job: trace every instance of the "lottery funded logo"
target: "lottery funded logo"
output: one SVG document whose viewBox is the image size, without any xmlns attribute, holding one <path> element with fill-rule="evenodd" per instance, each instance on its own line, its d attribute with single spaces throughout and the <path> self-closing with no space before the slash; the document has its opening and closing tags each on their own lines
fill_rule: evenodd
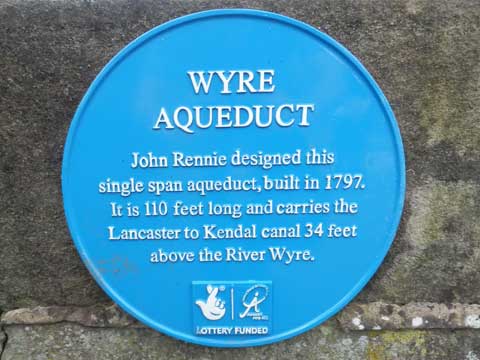
<svg viewBox="0 0 480 360">
<path fill-rule="evenodd" d="M 193 327 L 194 334 L 201 336 L 257 336 L 266 335 L 271 332 L 272 310 L 272 281 L 227 281 L 223 282 L 215 281 L 208 282 L 204 281 L 194 281 L 192 285 Z"/>
<path fill-rule="evenodd" d="M 224 286 L 218 287 L 214 287 L 211 285 L 207 285 L 206 290 L 209 295 L 205 301 L 200 299 L 195 302 L 199 307 L 204 317 L 209 320 L 218 320 L 224 317 L 226 311 L 225 306 L 225 302 L 217 297 L 219 290 L 224 290 L 225 288 Z"/>
</svg>

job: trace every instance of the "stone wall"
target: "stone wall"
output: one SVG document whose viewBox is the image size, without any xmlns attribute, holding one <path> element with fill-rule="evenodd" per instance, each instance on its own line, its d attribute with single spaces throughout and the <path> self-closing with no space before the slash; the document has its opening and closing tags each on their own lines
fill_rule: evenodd
<svg viewBox="0 0 480 360">
<path fill-rule="evenodd" d="M 184 0 L 156 1 L 2 0 L 0 6 L 0 309 L 2 315 L 0 337 L 0 359 L 103 359 L 232 358 L 399 359 L 480 359 L 480 185 L 480 3 L 476 0 L 404 0 L 382 1 L 366 0 L 276 1 Z M 363 62 L 386 94 L 396 115 L 403 138 L 407 162 L 407 198 L 400 228 L 393 245 L 379 272 L 349 307 L 322 326 L 285 342 L 258 348 L 228 350 L 199 347 L 178 341 L 145 328 L 118 310 L 94 282 L 77 255 L 65 224 L 60 185 L 60 173 L 64 140 L 75 109 L 91 81 L 112 56 L 134 38 L 151 28 L 175 17 L 202 10 L 226 7 L 256 8 L 277 12 L 307 22 L 340 41 Z"/>
</svg>

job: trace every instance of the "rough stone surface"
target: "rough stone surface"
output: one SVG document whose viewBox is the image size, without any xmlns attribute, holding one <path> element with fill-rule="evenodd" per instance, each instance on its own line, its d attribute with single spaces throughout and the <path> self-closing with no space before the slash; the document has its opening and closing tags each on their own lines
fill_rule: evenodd
<svg viewBox="0 0 480 360">
<path fill-rule="evenodd" d="M 79 324 L 84 326 L 95 327 L 144 327 L 141 324 L 121 310 L 115 305 L 98 305 L 87 307 L 60 307 L 58 306 L 46 307 L 24 308 L 13 310 L 3 314 L 0 321 L 0 324 L 6 325 L 21 324 L 49 324 L 63 322 L 70 322 Z"/>
<path fill-rule="evenodd" d="M 462 329 L 467 328 L 476 329 L 480 329 L 480 305 L 450 304 L 422 303 L 412 303 L 404 305 L 400 305 L 380 303 L 374 303 L 362 304 L 352 303 L 336 316 L 341 328 L 347 330 L 390 330 L 413 329 Z"/>
<path fill-rule="evenodd" d="M 92 359 L 204 359 L 293 359 L 297 358 L 306 359 L 358 360 L 363 359 L 375 360 L 384 359 L 425 359 L 434 360 L 439 359 L 474 360 L 480 357 L 480 332 L 467 330 L 447 331 L 423 331 L 419 330 L 362 332 L 344 332 L 336 328 L 334 324 L 328 323 L 307 333 L 275 345 L 241 349 L 216 349 L 184 343 L 162 335 L 147 329 L 135 329 L 127 328 L 119 329 L 89 328 L 74 324 L 61 324 L 37 326 L 25 326 L 15 325 L 5 327 L 9 338 L 1 360 L 26 359 L 53 359 L 57 360 Z"/>
<path fill-rule="evenodd" d="M 257 1 L 223 0 L 131 1 L 21 1 L 9 0 L 0 2 L 0 204 L 0 309 L 7 310 L 22 307 L 61 305 L 85 306 L 108 301 L 82 265 L 73 246 L 64 222 L 60 186 L 60 170 L 64 139 L 74 111 L 88 85 L 101 68 L 115 53 L 141 33 L 172 18 L 197 11 L 221 7 L 257 8 L 278 12 L 312 24 L 340 41 L 356 55 L 372 73 L 390 100 L 400 126 L 406 151 L 408 187 L 405 211 L 396 241 L 379 272 L 357 299 L 362 302 L 379 301 L 402 304 L 422 301 L 448 303 L 480 303 L 480 232 L 479 228 L 480 178 L 480 85 L 480 6 L 478 0 L 396 0 L 379 2 L 372 0 L 309 1 L 305 0 Z"/>
<path fill-rule="evenodd" d="M 391 330 L 414 329 L 480 329 L 480 305 L 421 303 L 413 303 L 402 305 L 379 303 L 373 303 L 363 304 L 353 303 L 348 306 L 334 318 L 342 330 Z M 88 307 L 61 307 L 57 306 L 47 307 L 23 308 L 9 311 L 3 314 L 0 320 L 0 325 L 28 325 L 51 324 L 63 322 L 69 322 L 90 327 L 111 327 L 115 328 L 130 327 L 145 327 L 115 305 L 111 305 L 100 305 Z"/>
<path fill-rule="evenodd" d="M 410 217 L 406 220 L 405 232 L 390 254 L 392 263 L 384 267 L 376 280 L 383 292 L 377 294 L 384 299 L 401 301 L 402 296 L 406 301 L 423 300 L 424 294 L 428 294 L 431 299 L 447 303 L 463 299 L 463 302 L 478 302 L 480 277 L 480 223 L 476 220 L 480 218 L 480 185 L 473 181 L 446 182 L 430 178 L 427 183 L 413 188 L 408 192 Z M 403 246 L 402 251 L 395 251 L 399 246 Z M 372 293 L 367 298 L 373 300 Z"/>
</svg>

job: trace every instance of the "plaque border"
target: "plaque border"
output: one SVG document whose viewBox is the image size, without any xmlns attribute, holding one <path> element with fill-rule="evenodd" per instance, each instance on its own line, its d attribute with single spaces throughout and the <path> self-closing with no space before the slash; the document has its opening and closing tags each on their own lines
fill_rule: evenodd
<svg viewBox="0 0 480 360">
<path fill-rule="evenodd" d="M 331 37 L 312 26 L 298 20 L 282 15 L 262 10 L 248 9 L 216 9 L 193 13 L 171 20 L 156 27 L 141 35 L 127 45 L 114 56 L 100 72 L 88 88 L 76 111 L 68 131 L 64 151 L 62 163 L 62 190 L 65 215 L 71 237 L 83 262 L 96 281 L 109 297 L 125 311 L 143 323 L 160 332 L 181 340 L 201 345 L 217 347 L 245 347 L 266 345 L 288 339 L 303 333 L 324 322 L 345 307 L 365 286 L 377 271 L 384 259 L 395 237 L 401 218 L 405 198 L 406 180 L 404 150 L 399 128 L 392 110 L 385 96 L 373 78 L 367 70 L 353 54 L 342 45 Z M 138 47 L 149 41 L 161 33 L 182 25 L 209 18 L 226 17 L 238 17 L 241 16 L 265 19 L 289 25 L 315 37 L 341 55 L 353 66 L 364 79 L 381 105 L 394 139 L 399 174 L 397 188 L 398 199 L 392 217 L 391 231 L 384 236 L 388 239 L 380 254 L 384 254 L 374 262 L 366 273 L 346 295 L 326 312 L 299 327 L 290 330 L 278 335 L 261 338 L 245 340 L 241 338 L 224 340 L 202 338 L 176 330 L 153 321 L 142 313 L 141 309 L 136 309 L 122 299 L 121 294 L 116 293 L 103 278 L 101 274 L 95 269 L 84 248 L 78 234 L 77 225 L 70 214 L 73 207 L 72 201 L 68 195 L 69 154 L 75 137 L 76 130 L 79 125 L 84 112 L 99 86 L 105 81 L 111 71 Z"/>
</svg>

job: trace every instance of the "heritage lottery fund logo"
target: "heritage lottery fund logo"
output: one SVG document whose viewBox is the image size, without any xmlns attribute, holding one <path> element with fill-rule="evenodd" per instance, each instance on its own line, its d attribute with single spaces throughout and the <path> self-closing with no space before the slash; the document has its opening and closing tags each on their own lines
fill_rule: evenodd
<svg viewBox="0 0 480 360">
<path fill-rule="evenodd" d="M 195 335 L 204 336 L 231 336 L 266 335 L 271 332 L 272 290 L 272 283 L 268 281 L 234 281 L 218 282 L 194 281 L 192 285 L 193 329 Z"/>
</svg>

